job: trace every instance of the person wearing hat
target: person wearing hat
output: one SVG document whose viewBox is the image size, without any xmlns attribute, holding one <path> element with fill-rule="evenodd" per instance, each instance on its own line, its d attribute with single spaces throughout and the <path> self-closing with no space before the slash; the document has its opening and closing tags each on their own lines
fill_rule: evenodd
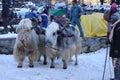
<svg viewBox="0 0 120 80">
<path fill-rule="evenodd" d="M 77 4 L 77 0 L 73 0 L 72 3 L 73 7 L 72 5 L 70 12 L 70 17 L 72 25 L 74 25 L 75 27 L 76 23 L 78 27 L 80 32 L 80 37 L 84 37 L 84 35 L 80 21 L 81 11 L 82 13 L 81 9 Z"/>
<path fill-rule="evenodd" d="M 120 80 L 120 14 L 117 12 L 115 12 L 115 13 L 111 15 L 111 17 L 112 29 L 109 36 L 110 46 L 110 56 L 112 59 L 112 61 L 114 69 L 114 80 Z"/>
<path fill-rule="evenodd" d="M 112 17 L 111 16 L 118 11 L 117 10 L 118 5 L 115 3 L 114 2 L 111 6 L 110 10 L 105 11 L 104 14 L 103 18 L 108 22 L 108 29 L 107 34 L 108 32 L 108 38 L 110 33 L 110 32 L 112 28 L 111 24 L 112 26 Z"/>
<path fill-rule="evenodd" d="M 48 19 L 49 21 L 48 16 L 48 12 L 46 8 L 42 13 L 39 19 L 39 20 L 41 23 L 41 27 L 47 28 L 48 24 Z"/>
</svg>

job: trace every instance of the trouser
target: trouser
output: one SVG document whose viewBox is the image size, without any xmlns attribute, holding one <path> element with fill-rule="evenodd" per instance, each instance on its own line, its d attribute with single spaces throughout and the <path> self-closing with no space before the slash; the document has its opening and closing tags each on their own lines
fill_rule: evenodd
<svg viewBox="0 0 120 80">
<path fill-rule="evenodd" d="M 5 30 L 7 31 L 8 28 L 7 27 L 9 23 L 9 19 L 7 18 L 3 18 L 3 25 Z"/>
<path fill-rule="evenodd" d="M 115 76 L 114 80 L 120 80 L 120 58 L 112 58 L 113 65 L 114 69 L 114 76 Z"/>
<path fill-rule="evenodd" d="M 81 24 L 79 19 L 74 19 L 76 20 L 72 20 L 72 25 L 74 25 L 75 27 L 76 23 L 78 27 L 80 32 L 80 36 L 83 37 L 84 37 L 84 35 Z"/>
</svg>

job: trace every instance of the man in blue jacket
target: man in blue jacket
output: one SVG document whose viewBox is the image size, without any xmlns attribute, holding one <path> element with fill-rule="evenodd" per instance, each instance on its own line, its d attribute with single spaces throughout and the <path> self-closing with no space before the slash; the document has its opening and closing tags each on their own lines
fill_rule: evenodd
<svg viewBox="0 0 120 80">
<path fill-rule="evenodd" d="M 74 0 L 72 1 L 73 7 L 71 7 L 70 16 L 72 25 L 74 25 L 75 27 L 76 23 L 78 27 L 80 32 L 80 37 L 84 37 L 84 34 L 81 26 L 80 19 L 81 13 L 81 9 L 77 4 L 77 0 Z"/>
<path fill-rule="evenodd" d="M 45 9 L 41 15 L 40 17 L 41 27 L 47 28 L 48 24 L 48 11 Z"/>
</svg>

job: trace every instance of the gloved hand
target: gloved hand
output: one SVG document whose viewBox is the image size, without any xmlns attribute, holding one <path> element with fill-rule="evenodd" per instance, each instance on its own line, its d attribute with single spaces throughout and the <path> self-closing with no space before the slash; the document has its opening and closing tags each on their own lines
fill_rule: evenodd
<svg viewBox="0 0 120 80">
<path fill-rule="evenodd" d="M 110 44 L 110 40 L 108 38 L 105 43 L 108 44 Z"/>
</svg>

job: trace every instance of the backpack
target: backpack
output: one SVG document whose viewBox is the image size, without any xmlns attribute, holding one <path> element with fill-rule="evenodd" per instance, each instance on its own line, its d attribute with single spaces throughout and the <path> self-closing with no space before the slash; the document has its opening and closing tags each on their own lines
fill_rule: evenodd
<svg viewBox="0 0 120 80">
<path fill-rule="evenodd" d="M 107 21 L 111 20 L 110 19 L 110 10 L 108 10 L 104 12 L 103 18 Z"/>
</svg>

